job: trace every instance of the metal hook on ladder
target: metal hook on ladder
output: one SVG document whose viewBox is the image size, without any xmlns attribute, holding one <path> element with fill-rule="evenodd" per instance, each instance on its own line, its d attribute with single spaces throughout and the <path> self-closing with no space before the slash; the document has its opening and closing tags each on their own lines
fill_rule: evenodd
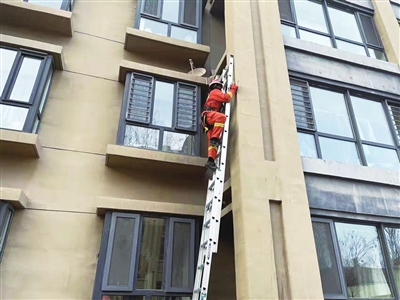
<svg viewBox="0 0 400 300">
<path fill-rule="evenodd" d="M 225 110 L 226 120 L 219 153 L 216 161 L 217 169 L 208 183 L 207 193 L 199 252 L 197 267 L 192 300 L 206 300 L 208 295 L 208 287 L 211 268 L 212 254 L 217 253 L 219 236 L 221 213 L 224 184 L 227 150 L 229 133 L 230 113 L 230 103 L 225 103 Z M 229 63 L 222 73 L 220 78 L 224 88 L 225 93 L 233 82 L 233 75 L 234 59 L 232 54 L 229 58 Z"/>
</svg>

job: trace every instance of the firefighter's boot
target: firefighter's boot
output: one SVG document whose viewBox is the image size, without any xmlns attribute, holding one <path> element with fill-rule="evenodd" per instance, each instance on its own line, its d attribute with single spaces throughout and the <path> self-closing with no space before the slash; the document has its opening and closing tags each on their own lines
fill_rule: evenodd
<svg viewBox="0 0 400 300">
<path fill-rule="evenodd" d="M 217 165 L 215 163 L 214 159 L 213 159 L 210 157 L 205 165 L 207 168 L 214 172 L 217 170 Z"/>
</svg>

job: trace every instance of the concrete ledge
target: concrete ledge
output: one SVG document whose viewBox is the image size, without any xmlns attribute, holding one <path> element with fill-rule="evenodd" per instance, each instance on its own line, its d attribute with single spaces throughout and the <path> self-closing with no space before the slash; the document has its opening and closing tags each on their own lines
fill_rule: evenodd
<svg viewBox="0 0 400 300">
<path fill-rule="evenodd" d="M 29 200 L 28 198 L 21 189 L 10 188 L 0 187 L 0 200 L 3 201 L 9 202 L 15 209 L 25 209 Z"/>
<path fill-rule="evenodd" d="M 21 1 L 2 1 L 0 3 L 0 20 L 1 24 L 13 24 L 41 30 L 55 32 L 67 36 L 72 36 L 73 32 L 72 21 L 72 12 L 62 10 L 34 4 L 32 3 Z"/>
<path fill-rule="evenodd" d="M 23 48 L 36 51 L 44 52 L 48 54 L 53 56 L 56 69 L 63 70 L 64 68 L 64 60 L 62 51 L 63 47 L 62 46 L 46 43 L 33 40 L 21 38 L 16 37 L 2 34 L 0 34 L 0 44 L 5 46 Z"/>
<path fill-rule="evenodd" d="M 188 215 L 199 216 L 203 216 L 204 212 L 204 207 L 196 205 L 162 202 L 146 201 L 140 200 L 128 199 L 105 197 L 100 197 L 96 212 L 100 216 L 104 215 L 107 210 L 139 211 L 142 212 L 151 212 L 169 214 Z"/>
<path fill-rule="evenodd" d="M 400 186 L 400 172 L 378 168 L 368 167 L 342 163 L 320 159 L 302 157 L 303 169 L 304 173 L 316 174 L 333 177 L 342 178 L 360 181 L 377 183 L 380 184 L 396 186 Z"/>
<path fill-rule="evenodd" d="M 2 129 L 0 129 L 0 154 L 7 154 L 18 155 L 26 157 L 38 158 L 41 156 L 42 148 L 39 142 L 37 134 L 26 133 L 22 132 Z"/>
<path fill-rule="evenodd" d="M 172 60 L 172 61 L 188 63 L 189 59 L 192 59 L 196 67 L 202 67 L 204 64 L 209 54 L 210 50 L 209 46 L 187 42 L 182 40 L 163 36 L 151 33 L 141 30 L 129 27 L 126 29 L 125 42 L 125 49 L 132 52 L 134 51 L 163 57 L 167 60 Z"/>
<path fill-rule="evenodd" d="M 290 48 L 313 54 L 335 60 L 342 61 L 355 65 L 357 65 L 368 68 L 376 69 L 382 71 L 393 73 L 398 75 L 400 74 L 400 70 L 399 66 L 393 63 L 388 62 L 360 55 L 330 47 L 287 36 L 283 36 L 285 48 Z"/>
<path fill-rule="evenodd" d="M 125 168 L 133 170 L 141 170 L 155 172 L 161 176 L 163 172 L 168 176 L 183 176 L 186 178 L 192 179 L 201 178 L 206 170 L 205 165 L 206 159 L 204 158 L 182 155 L 158 151 L 109 144 L 106 150 L 106 165 L 110 167 L 116 167 Z"/>
<path fill-rule="evenodd" d="M 124 83 L 126 78 L 126 72 L 137 72 L 156 76 L 160 78 L 173 79 L 177 81 L 181 81 L 193 84 L 207 86 L 207 78 L 191 75 L 184 73 L 161 68 L 139 63 L 123 60 L 120 65 L 119 70 L 119 82 Z"/>
</svg>

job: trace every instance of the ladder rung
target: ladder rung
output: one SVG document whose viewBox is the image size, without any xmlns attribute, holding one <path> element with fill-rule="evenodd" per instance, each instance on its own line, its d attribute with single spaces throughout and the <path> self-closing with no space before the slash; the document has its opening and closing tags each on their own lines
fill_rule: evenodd
<svg viewBox="0 0 400 300">
<path fill-rule="evenodd" d="M 210 226 L 211 220 L 212 219 L 210 219 L 206 221 L 203 226 L 206 228 L 208 228 L 209 224 Z"/>
<path fill-rule="evenodd" d="M 201 244 L 201 248 L 206 248 L 206 247 L 208 243 L 208 241 L 206 241 Z"/>
<path fill-rule="evenodd" d="M 210 190 L 212 190 L 213 189 L 215 185 L 215 181 L 214 181 L 210 184 L 209 189 Z"/>
<path fill-rule="evenodd" d="M 204 264 L 202 264 L 198 266 L 197 269 L 201 270 L 204 269 Z"/>
<path fill-rule="evenodd" d="M 211 200 L 206 204 L 205 208 L 206 206 L 206 209 L 209 209 L 213 202 L 213 200 Z"/>
<path fill-rule="evenodd" d="M 202 291 L 200 290 L 202 289 L 198 288 L 193 291 L 196 293 L 200 293 Z"/>
</svg>

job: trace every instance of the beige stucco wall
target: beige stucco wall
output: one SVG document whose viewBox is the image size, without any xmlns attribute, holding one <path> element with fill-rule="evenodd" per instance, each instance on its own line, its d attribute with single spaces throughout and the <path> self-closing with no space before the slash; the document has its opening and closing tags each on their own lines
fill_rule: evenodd
<svg viewBox="0 0 400 300">
<path fill-rule="evenodd" d="M 2 299 L 87 299 L 91 298 L 103 223 L 103 219 L 95 214 L 100 196 L 128 199 L 203 205 L 206 191 L 206 182 L 201 179 L 175 179 L 171 173 L 158 174 L 109 168 L 105 166 L 105 155 L 107 144 L 115 144 L 124 87 L 118 80 L 119 66 L 123 59 L 186 72 L 191 68 L 188 64 L 176 65 L 157 57 L 140 56 L 123 50 L 126 28 L 133 25 L 137 1 L 81 1 L 77 0 L 73 12 L 74 35 L 70 38 L 25 28 L 1 24 L 0 32 L 5 34 L 45 42 L 62 46 L 65 62 L 64 71 L 56 70 L 38 134 L 43 150 L 39 159 L 3 155 L 0 159 L 1 186 L 22 189 L 30 200 L 25 211 L 16 211 L 3 259 L 0 266 Z"/>
</svg>

